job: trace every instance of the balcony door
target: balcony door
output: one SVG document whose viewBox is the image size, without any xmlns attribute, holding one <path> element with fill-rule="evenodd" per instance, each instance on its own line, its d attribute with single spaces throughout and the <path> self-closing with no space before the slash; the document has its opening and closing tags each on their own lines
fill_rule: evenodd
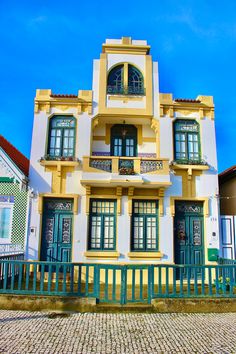
<svg viewBox="0 0 236 354">
<path fill-rule="evenodd" d="M 111 129 L 111 156 L 132 157 L 138 156 L 137 155 L 137 128 L 133 125 L 119 124 L 115 124 Z"/>
</svg>

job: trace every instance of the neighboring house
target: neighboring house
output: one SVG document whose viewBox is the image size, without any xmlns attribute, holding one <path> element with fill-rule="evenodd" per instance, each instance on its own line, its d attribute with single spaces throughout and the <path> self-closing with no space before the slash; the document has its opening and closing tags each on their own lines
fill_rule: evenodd
<svg viewBox="0 0 236 354">
<path fill-rule="evenodd" d="M 219 174 L 219 184 L 220 204 L 220 208 L 221 220 L 220 224 L 221 230 L 221 256 L 225 258 L 236 259 L 236 164 Z"/>
<path fill-rule="evenodd" d="M 209 96 L 199 96 L 195 99 L 174 99 L 172 94 L 159 93 L 158 63 L 152 60 L 149 45 L 144 41 L 123 37 L 122 39 L 108 40 L 103 44 L 100 59 L 94 61 L 93 78 L 93 89 L 89 91 L 80 90 L 77 95 L 53 94 L 50 89 L 37 90 L 35 100 L 35 111 L 30 162 L 30 184 L 35 196 L 32 200 L 28 258 L 50 261 L 148 263 L 205 264 L 215 260 L 219 246 L 218 213 L 218 182 L 213 98 Z"/>
<path fill-rule="evenodd" d="M 28 217 L 28 182 L 29 160 L 9 142 L 4 137 L 0 135 L 0 253 L 9 250 L 19 250 L 19 246 L 24 247 L 27 239 Z M 10 246 L 6 246 L 6 244 L 13 244 Z"/>
</svg>

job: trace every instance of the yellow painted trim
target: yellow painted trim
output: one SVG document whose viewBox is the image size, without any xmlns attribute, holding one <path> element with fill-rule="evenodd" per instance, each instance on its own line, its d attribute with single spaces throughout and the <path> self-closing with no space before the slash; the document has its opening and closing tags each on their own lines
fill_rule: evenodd
<svg viewBox="0 0 236 354">
<path fill-rule="evenodd" d="M 126 61 L 124 64 L 123 62 L 124 68 L 123 75 L 124 85 L 125 87 L 128 86 L 128 64 Z"/>
<path fill-rule="evenodd" d="M 106 124 L 105 127 L 106 132 L 105 135 L 105 141 L 106 145 L 110 145 L 111 135 L 111 130 L 112 124 Z"/>
<path fill-rule="evenodd" d="M 151 260 L 149 259 L 157 260 L 161 260 L 159 259 L 163 258 L 164 254 L 160 252 L 130 252 L 126 255 L 128 255 L 128 257 L 136 260 Z"/>
<path fill-rule="evenodd" d="M 120 255 L 120 253 L 115 251 L 103 251 L 105 252 L 97 251 L 86 251 L 85 253 L 84 251 L 84 256 L 88 258 L 94 258 L 111 259 L 118 259 Z"/>
<path fill-rule="evenodd" d="M 200 119 L 207 118 L 214 119 L 214 105 L 212 96 L 198 96 L 196 99 L 201 101 L 201 103 L 191 102 L 176 102 L 173 98 L 173 94 L 165 94 L 159 93 L 160 111 L 160 116 L 162 117 L 166 115 L 174 119 L 175 112 L 185 115 L 185 119 L 188 119 L 186 116 L 192 113 L 198 113 Z M 190 116 L 189 119 L 192 119 Z"/>
<path fill-rule="evenodd" d="M 132 97 L 131 95 L 125 96 L 127 95 L 116 95 L 108 94 L 108 100 L 117 101 L 123 101 L 123 103 L 126 103 L 130 101 L 143 101 L 145 96 L 136 96 Z"/>
<path fill-rule="evenodd" d="M 102 45 L 102 49 L 103 53 L 116 54 L 129 54 L 140 55 L 144 55 L 148 54 L 150 50 L 150 46 L 148 45 L 143 45 L 123 44 L 118 44 L 106 43 Z"/>
<path fill-rule="evenodd" d="M 145 59 L 146 59 L 145 71 L 146 87 L 146 110 L 147 114 L 152 115 L 153 115 L 153 70 L 152 57 L 149 55 L 147 55 Z"/>
<path fill-rule="evenodd" d="M 142 133 L 143 135 L 142 130 L 142 125 L 135 125 L 135 128 L 136 126 L 138 132 L 137 137 L 137 141 L 138 145 L 142 145 L 143 143 L 143 138 Z"/>
<path fill-rule="evenodd" d="M 175 201 L 182 201 L 203 202 L 203 212 L 205 217 L 208 217 L 209 215 L 209 198 L 199 197 L 192 198 L 190 197 L 170 197 L 170 212 L 172 216 L 175 216 Z"/>
<path fill-rule="evenodd" d="M 46 111 L 47 114 L 50 114 L 52 108 L 56 108 L 63 111 L 70 109 L 77 109 L 77 113 L 79 114 L 86 111 L 90 114 L 92 114 L 92 103 L 93 99 L 92 97 L 93 93 L 92 90 L 79 90 L 78 96 L 73 98 L 69 97 L 51 97 L 52 93 L 51 89 L 47 90 L 43 90 L 37 89 L 36 92 L 34 111 L 35 113 L 39 113 L 39 111 Z"/>
<path fill-rule="evenodd" d="M 105 141 L 106 140 L 106 136 L 93 136 L 92 139 L 94 141 Z"/>
<path fill-rule="evenodd" d="M 143 142 L 154 143 L 156 143 L 156 139 L 157 141 L 156 137 L 142 137 Z"/>
<path fill-rule="evenodd" d="M 101 53 L 100 58 L 99 80 L 99 98 L 98 109 L 102 111 L 105 110 L 106 106 L 106 96 L 107 78 L 107 54 L 105 53 Z"/>
</svg>

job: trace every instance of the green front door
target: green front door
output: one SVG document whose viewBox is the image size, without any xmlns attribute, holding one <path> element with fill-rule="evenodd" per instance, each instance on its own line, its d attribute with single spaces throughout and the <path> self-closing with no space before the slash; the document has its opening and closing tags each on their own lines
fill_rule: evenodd
<svg viewBox="0 0 236 354">
<path fill-rule="evenodd" d="M 70 262 L 71 260 L 72 227 L 73 218 L 72 207 L 72 201 L 68 200 L 46 200 L 44 204 L 43 224 L 42 231 L 41 258 L 42 261 L 57 262 Z"/>
<path fill-rule="evenodd" d="M 180 264 L 199 265 L 204 264 L 204 239 L 203 220 L 204 222 L 202 203 L 192 202 L 176 202 L 175 215 L 174 239 L 175 245 L 175 263 Z"/>
</svg>

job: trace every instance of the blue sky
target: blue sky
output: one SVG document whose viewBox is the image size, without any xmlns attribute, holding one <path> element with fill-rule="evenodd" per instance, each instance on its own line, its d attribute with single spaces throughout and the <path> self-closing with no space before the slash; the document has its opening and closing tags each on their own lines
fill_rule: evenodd
<svg viewBox="0 0 236 354">
<path fill-rule="evenodd" d="M 120 1 L 62 1 L 56 0 L 42 1 L 27 0 L 18 1 L 0 0 L 0 92 L 1 102 L 0 119 L 1 123 L 0 132 L 28 157 L 30 153 L 31 137 L 33 118 L 33 101 L 36 88 L 51 88 L 54 93 L 77 93 L 78 89 L 92 89 L 92 59 L 98 58 L 105 38 L 118 38 L 129 35 L 135 39 L 146 39 L 150 45 L 153 58 L 159 62 L 160 91 L 165 93 L 172 92 L 175 98 L 194 98 L 199 94 L 214 96 L 215 106 L 219 172 L 236 163 L 236 112 L 236 1 L 230 0 L 224 2 L 211 0 L 185 1 L 178 0 Z"/>
</svg>

